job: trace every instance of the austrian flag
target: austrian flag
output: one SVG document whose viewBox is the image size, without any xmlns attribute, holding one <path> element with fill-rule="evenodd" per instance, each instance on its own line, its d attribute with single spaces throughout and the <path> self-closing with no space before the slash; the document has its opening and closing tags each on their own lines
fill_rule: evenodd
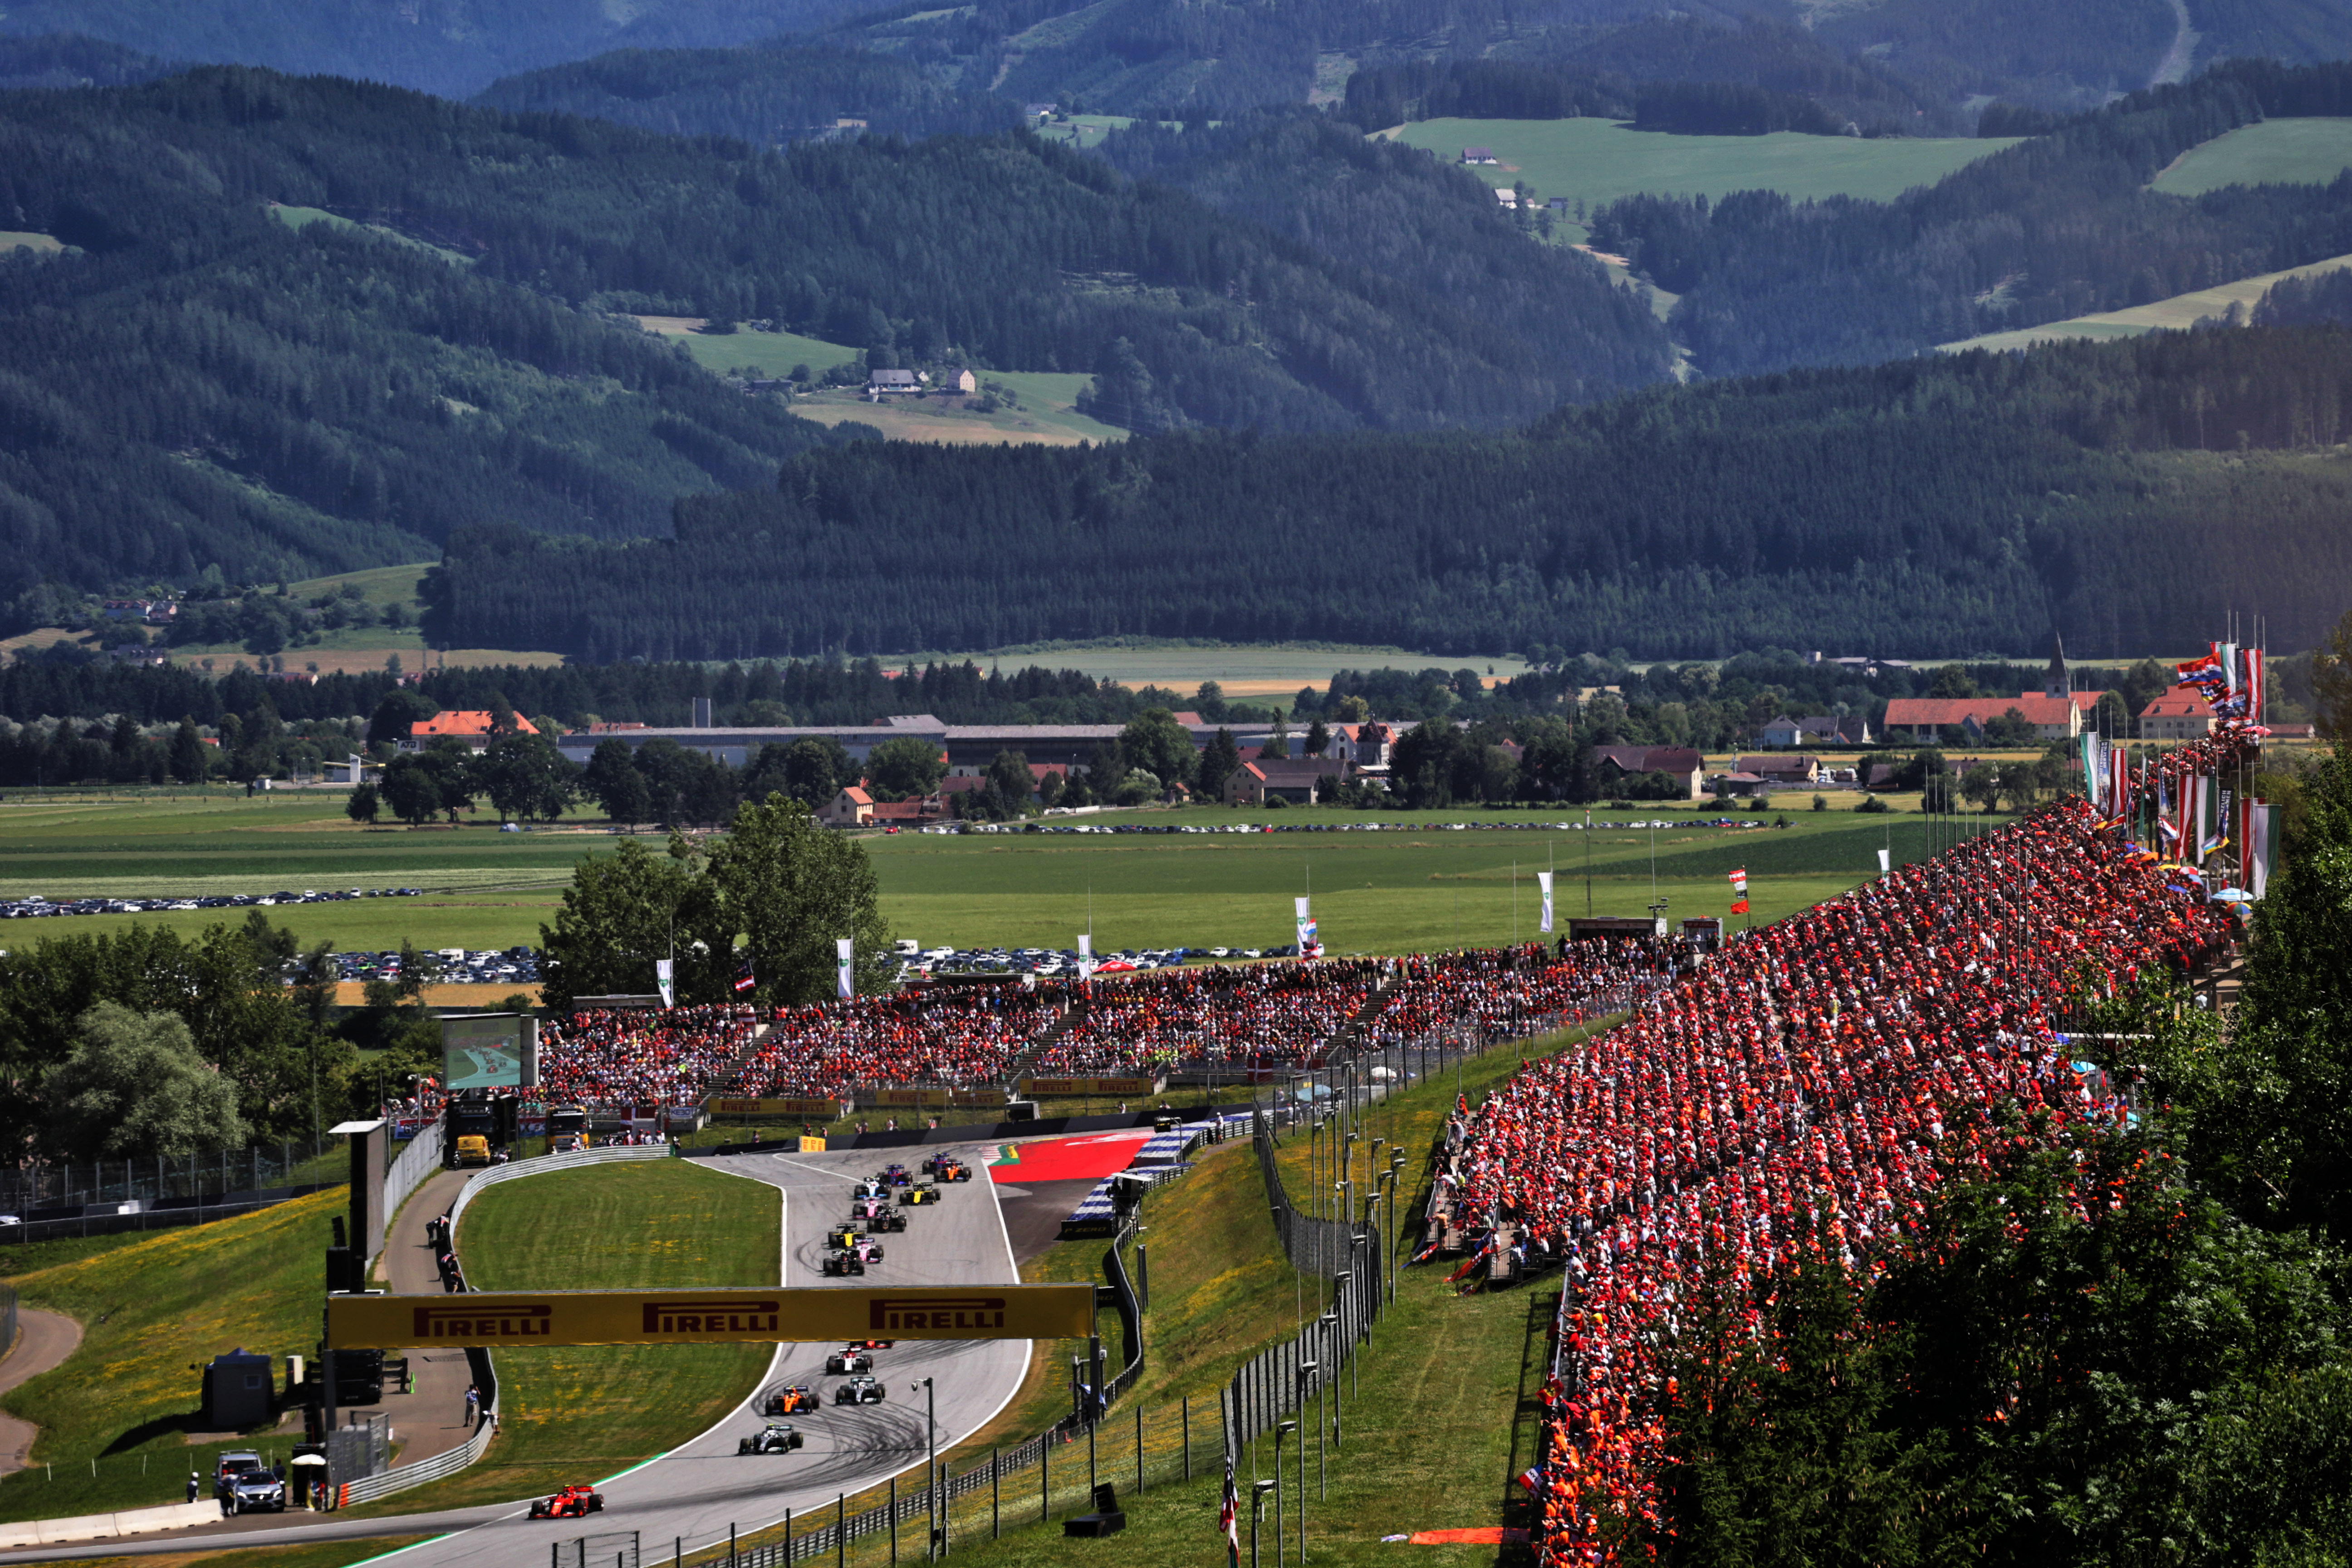
<svg viewBox="0 0 2352 1568">
<path fill-rule="evenodd" d="M 1747 914 L 1748 910 L 1747 874 L 1744 868 L 1732 871 L 1729 875 L 1735 895 L 1730 912 L 1737 914 Z"/>
</svg>

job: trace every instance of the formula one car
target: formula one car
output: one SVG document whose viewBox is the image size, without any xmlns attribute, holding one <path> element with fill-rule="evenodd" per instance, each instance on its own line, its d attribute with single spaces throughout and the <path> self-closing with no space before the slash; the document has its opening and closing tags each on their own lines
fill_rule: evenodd
<svg viewBox="0 0 2352 1568">
<path fill-rule="evenodd" d="M 853 1188 L 853 1199 L 876 1198 L 886 1198 L 888 1194 L 889 1185 L 879 1174 L 858 1180 Z"/>
<path fill-rule="evenodd" d="M 828 1354 L 824 1368 L 827 1375 L 845 1375 L 871 1373 L 874 1364 L 871 1355 L 861 1348 L 854 1346 Z"/>
<path fill-rule="evenodd" d="M 894 1163 L 884 1170 L 877 1178 L 887 1185 L 895 1187 L 909 1185 L 914 1178 L 903 1163 Z"/>
<path fill-rule="evenodd" d="M 868 1351 L 891 1349 L 895 1347 L 895 1340 L 869 1339 L 849 1341 L 850 1348 Z"/>
<path fill-rule="evenodd" d="M 820 1274 L 824 1277 L 862 1277 L 866 1271 L 865 1261 L 854 1251 L 836 1251 L 827 1255 L 820 1264 Z"/>
<path fill-rule="evenodd" d="M 883 1209 L 860 1222 L 869 1231 L 886 1233 L 904 1233 L 908 1224 L 904 1214 L 893 1209 Z"/>
<path fill-rule="evenodd" d="M 759 1414 L 767 1416 L 777 1416 L 816 1412 L 823 1408 L 822 1399 L 807 1385 L 791 1385 L 771 1391 L 761 1402 Z"/>
<path fill-rule="evenodd" d="M 853 1247 L 862 1239 L 865 1233 L 859 1221 L 854 1219 L 829 1228 L 824 1240 L 828 1247 L 838 1250 Z"/>
<path fill-rule="evenodd" d="M 971 1181 L 971 1167 L 952 1156 L 941 1155 L 926 1160 L 923 1166 L 925 1173 L 941 1183 Z"/>
<path fill-rule="evenodd" d="M 835 1405 L 866 1405 L 884 1402 L 887 1394 L 880 1382 L 872 1376 L 854 1377 L 836 1387 L 834 1397 Z"/>
<path fill-rule="evenodd" d="M 898 1202 L 904 1206 L 935 1204 L 940 1201 L 942 1195 L 937 1185 L 927 1183 L 908 1187 L 900 1193 Z"/>
<path fill-rule="evenodd" d="M 551 1496 L 537 1500 L 530 1504 L 529 1517 L 535 1519 L 555 1519 L 581 1517 L 604 1510 L 604 1501 L 602 1495 L 587 1485 L 576 1484 L 562 1489 Z"/>
<path fill-rule="evenodd" d="M 738 1456 L 785 1453 L 804 1447 L 804 1436 L 797 1431 L 789 1423 L 770 1420 L 759 1433 L 739 1438 Z"/>
</svg>

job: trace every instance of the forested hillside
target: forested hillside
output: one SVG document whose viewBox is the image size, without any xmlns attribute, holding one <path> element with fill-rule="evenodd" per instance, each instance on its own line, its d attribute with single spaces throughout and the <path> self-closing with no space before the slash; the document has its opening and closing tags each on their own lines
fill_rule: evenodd
<svg viewBox="0 0 2352 1568">
<path fill-rule="evenodd" d="M 2352 569 L 2352 461 L 2331 447 L 2352 433 L 2352 331 L 2326 327 L 2178 334 L 1663 389 L 1554 416 L 1525 435 L 1262 439 L 1200 431 L 1092 450 L 946 449 L 867 442 L 794 459 L 775 489 L 682 501 L 674 541 L 586 549 L 509 529 L 467 530 L 427 583 L 430 635 L 456 645 L 497 637 L 601 660 L 992 646 L 1121 634 L 1394 642 L 1443 652 L 1620 645 L 1640 658 L 1710 657 L 1764 644 L 1933 657 L 2040 647 L 2053 625 L 2089 657 L 2193 644 L 2222 606 L 2262 610 L 2279 647 L 2310 646 L 2339 616 Z"/>
<path fill-rule="evenodd" d="M 866 0 L 647 0 L 624 5 L 600 0 L 13 0 L 0 11 L 0 31 L 28 37 L 47 34 L 81 34 L 178 60 L 257 65 L 293 73 L 330 73 L 463 97 L 502 76 L 621 48 L 709 47 L 730 45 L 817 26 L 869 6 Z"/>
<path fill-rule="evenodd" d="M 68 35 L 55 35 L 35 37 L 0 37 L 0 90 L 58 89 L 95 86 L 125 86 L 152 80 L 181 68 L 131 48 L 89 37 Z"/>
<path fill-rule="evenodd" d="M 1637 195 L 1600 209 L 1592 231 L 1597 247 L 1627 256 L 1662 288 L 1683 296 L 1670 324 L 1705 372 L 1724 375 L 1802 364 L 1871 363 L 1978 335 L 2122 308 L 2352 251 L 2352 177 L 2326 185 L 2231 186 L 2190 198 L 2147 191 L 2153 176 L 2186 150 L 2263 117 L 2352 114 L 2352 65 L 2285 68 L 2265 62 L 2232 62 L 2186 86 L 2143 92 L 1980 161 L 1889 205 L 1843 197 L 1802 205 L 1769 193 L 1745 193 L 1710 205 L 1698 198 Z"/>
<path fill-rule="evenodd" d="M 1147 429 L 1204 422 L 1291 431 L 1503 424 L 1662 376 L 1667 351 L 1658 323 L 1590 263 L 1547 264 L 1543 334 L 1288 241 L 1022 133 L 908 145 L 883 139 L 763 153 L 730 142 L 689 142 L 593 121 L 465 108 L 394 89 L 208 67 L 139 88 L 0 97 L 0 228 L 51 234 L 72 249 L 0 261 L 0 538 L 8 542 L 1 600 L 48 572 L 85 588 L 190 576 L 213 564 L 236 580 L 416 558 L 455 525 L 494 518 L 547 531 L 604 535 L 660 532 L 671 497 L 698 489 L 768 482 L 774 462 L 816 437 L 772 398 L 749 398 L 599 313 L 617 310 L 770 321 L 898 361 L 962 361 L 982 369 L 1105 371 L 1127 422 Z"/>
<path fill-rule="evenodd" d="M 951 90 L 921 67 L 906 60 L 829 46 L 798 47 L 770 43 L 733 48 L 620 51 L 499 80 L 474 100 L 488 108 L 589 115 L 662 132 L 689 136 L 723 135 L 761 146 L 833 134 L 849 119 L 864 131 L 915 138 L 941 133 L 988 134 L 1008 131 L 1022 121 L 1021 106 L 998 94 Z"/>
</svg>

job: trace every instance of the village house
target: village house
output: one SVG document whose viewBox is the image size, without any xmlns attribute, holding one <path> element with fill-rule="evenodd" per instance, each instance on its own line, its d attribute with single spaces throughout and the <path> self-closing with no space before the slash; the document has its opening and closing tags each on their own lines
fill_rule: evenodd
<svg viewBox="0 0 2352 1568">
<path fill-rule="evenodd" d="M 1759 753 L 1739 756 L 1735 765 L 1734 775 L 1749 774 L 1765 781 L 1774 787 L 1792 787 L 1816 783 L 1823 771 L 1819 759 L 1808 753 Z"/>
<path fill-rule="evenodd" d="M 446 710 L 413 724 L 408 736 L 398 742 L 404 751 L 417 752 L 442 737 L 454 737 L 465 742 L 470 750 L 478 753 L 486 751 L 495 736 L 493 715 L 487 710 Z M 513 732 L 536 735 L 540 732 L 530 721 L 518 715 L 513 718 Z"/>
<path fill-rule="evenodd" d="M 871 395 L 919 394 L 924 388 L 917 373 L 909 370 L 873 370 L 869 375 L 868 391 Z"/>
<path fill-rule="evenodd" d="M 1263 805 L 1271 795 L 1297 805 L 1312 804 L 1317 789 L 1328 783 L 1334 786 L 1348 775 L 1349 763 L 1328 758 L 1266 759 L 1247 762 L 1226 780 L 1223 795 L 1226 804 Z"/>
<path fill-rule="evenodd" d="M 1674 778 L 1679 792 L 1675 798 L 1695 800 L 1702 797 L 1704 760 L 1698 750 L 1680 747 L 1617 745 L 1595 748 L 1595 759 L 1606 786 L 1625 776 L 1664 773 Z"/>
<path fill-rule="evenodd" d="M 844 788 L 816 814 L 827 826 L 845 827 L 870 825 L 874 819 L 875 803 L 870 795 L 861 787 L 852 785 Z"/>
<path fill-rule="evenodd" d="M 1489 148 L 1473 146 L 1463 149 L 1460 163 L 1465 165 L 1495 165 L 1499 163 L 1496 155 Z"/>
<path fill-rule="evenodd" d="M 2175 691 L 2160 695 L 2149 702 L 2139 715 L 2138 727 L 2140 739 L 2180 741 L 2202 739 L 2212 733 L 2215 719 L 2205 699 L 2192 691 Z"/>
</svg>

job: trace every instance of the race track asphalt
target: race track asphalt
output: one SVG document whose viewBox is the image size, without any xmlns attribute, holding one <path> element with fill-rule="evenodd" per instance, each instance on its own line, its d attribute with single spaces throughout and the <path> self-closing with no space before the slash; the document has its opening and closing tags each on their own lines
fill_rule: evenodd
<svg viewBox="0 0 2352 1568">
<path fill-rule="evenodd" d="M 588 1521 L 530 1521 L 521 1505 L 320 1522 L 289 1514 L 285 1529 L 236 1531 L 240 1541 L 254 1545 L 449 1531 L 399 1556 L 404 1568 L 503 1568 L 541 1560 L 550 1542 L 603 1531 L 637 1531 L 648 1561 L 681 1540 L 688 1550 L 727 1539 L 730 1524 L 746 1531 L 780 1521 L 786 1510 L 829 1521 L 835 1500 L 912 1468 L 919 1489 L 926 1448 L 922 1376 L 935 1379 L 940 1450 L 986 1424 L 1019 1390 L 1032 1349 L 1028 1341 L 903 1342 L 876 1354 L 876 1374 L 888 1388 L 884 1405 L 852 1407 L 829 1403 L 838 1379 L 822 1372 L 830 1343 L 782 1343 L 761 1385 L 806 1383 L 827 1399 L 822 1413 L 792 1419 L 808 1436 L 805 1448 L 784 1456 L 737 1457 L 737 1440 L 762 1426 L 751 1399 L 709 1433 L 602 1486 L 607 1509 Z M 1017 1283 L 1018 1274 L 994 1187 L 985 1177 L 945 1186 L 941 1204 L 909 1210 L 907 1232 L 876 1237 L 886 1255 L 862 1279 L 829 1280 L 818 1274 L 824 1229 L 846 1216 L 851 1184 L 894 1156 L 852 1151 L 814 1154 L 763 1152 L 709 1160 L 711 1168 L 779 1187 L 785 1205 L 783 1283 L 797 1287 Z M 0 1555 L 0 1564 L 190 1550 L 219 1527 L 209 1527 L 156 1541 L 118 1541 Z M 992 1147 L 927 1149 L 982 1164 Z"/>
</svg>

